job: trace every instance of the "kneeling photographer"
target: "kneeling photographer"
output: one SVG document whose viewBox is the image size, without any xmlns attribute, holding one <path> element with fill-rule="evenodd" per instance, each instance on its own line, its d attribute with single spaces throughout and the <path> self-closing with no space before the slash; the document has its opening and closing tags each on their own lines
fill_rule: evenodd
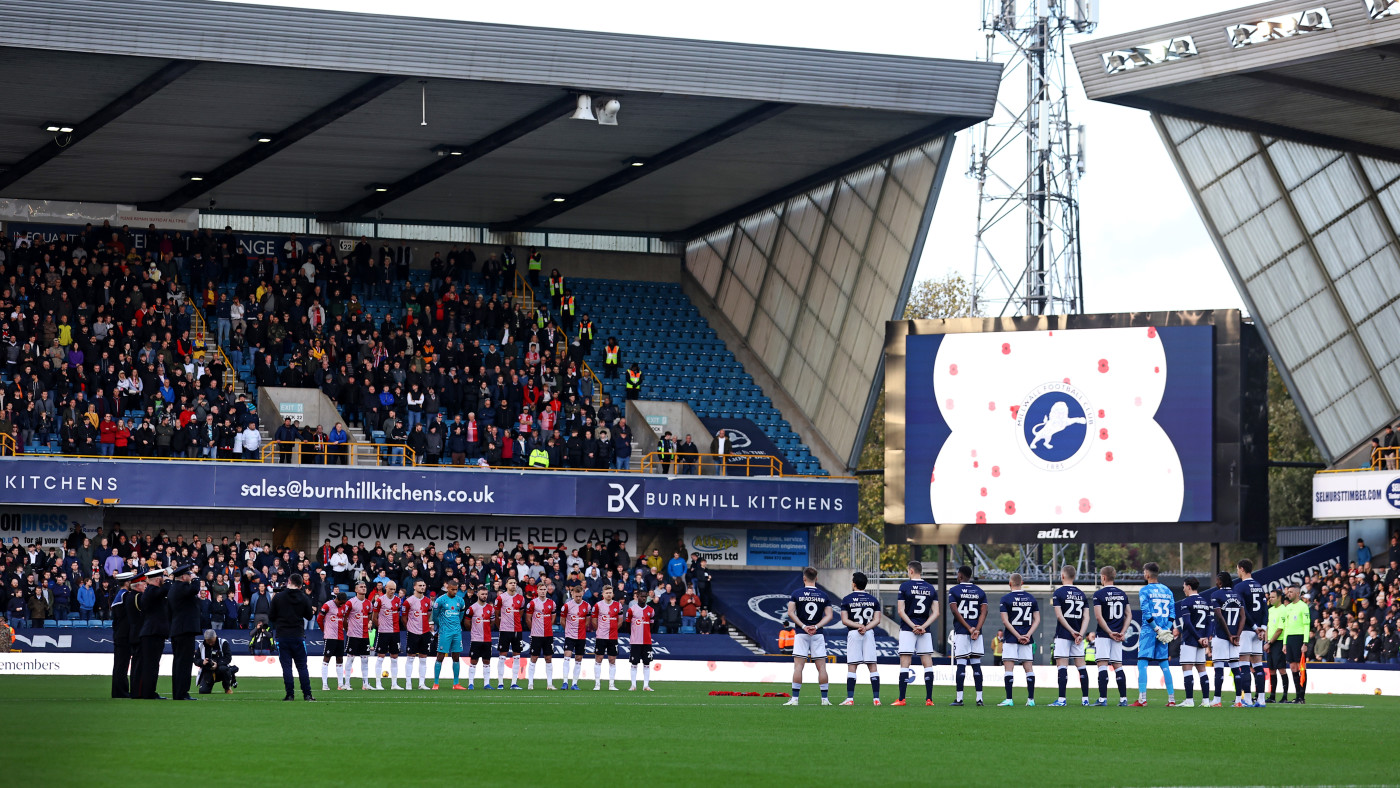
<svg viewBox="0 0 1400 788">
<path fill-rule="evenodd" d="M 233 687 L 237 686 L 236 674 L 238 670 L 237 666 L 232 665 L 232 655 L 230 643 L 227 639 L 219 638 L 215 630 L 209 629 L 203 633 L 203 639 L 197 643 L 197 663 L 201 669 L 198 678 L 198 694 L 210 694 L 216 681 L 222 683 L 226 694 L 231 693 Z"/>
</svg>

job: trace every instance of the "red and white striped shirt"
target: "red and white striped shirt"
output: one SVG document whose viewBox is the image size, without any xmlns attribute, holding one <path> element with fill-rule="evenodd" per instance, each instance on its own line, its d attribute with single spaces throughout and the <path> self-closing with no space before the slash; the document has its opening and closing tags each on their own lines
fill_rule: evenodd
<svg viewBox="0 0 1400 788">
<path fill-rule="evenodd" d="M 631 644 L 652 645 L 652 624 L 655 614 L 654 609 L 648 605 L 638 605 L 635 601 L 630 603 L 627 612 L 627 617 L 630 624 L 630 640 Z"/>
<path fill-rule="evenodd" d="M 347 623 L 347 638 L 368 638 L 370 615 L 370 601 L 362 600 L 357 597 L 350 597 L 343 608 Z"/>
<path fill-rule="evenodd" d="M 587 624 L 591 610 L 589 603 L 570 599 L 564 602 L 563 608 L 564 628 L 564 634 L 565 638 L 580 639 L 586 637 Z"/>
<path fill-rule="evenodd" d="M 333 598 L 323 604 L 317 616 L 318 625 L 322 628 L 325 640 L 343 640 L 345 636 L 344 627 L 344 611 Z"/>
<path fill-rule="evenodd" d="M 596 638 L 610 640 L 614 640 L 618 638 L 619 621 L 624 611 L 621 602 L 615 600 L 608 602 L 600 602 L 593 606 L 593 614 L 596 618 Z"/>
<path fill-rule="evenodd" d="M 531 628 L 530 633 L 532 637 L 552 636 L 553 631 L 552 627 L 555 610 L 555 604 L 553 600 L 548 598 L 542 599 L 536 598 L 529 601 L 528 611 L 531 617 Z"/>
<path fill-rule="evenodd" d="M 376 627 L 379 632 L 393 634 L 399 632 L 400 624 L 400 616 L 402 608 L 402 599 L 395 595 L 380 595 L 375 599 L 373 607 L 376 620 Z"/>
<path fill-rule="evenodd" d="M 431 598 L 426 595 L 422 597 L 411 596 L 404 599 L 402 609 L 403 629 L 411 634 L 425 634 L 430 632 L 430 621 L 433 603 Z"/>
<path fill-rule="evenodd" d="M 503 593 L 497 598 L 496 609 L 499 620 L 499 632 L 522 632 L 522 615 L 525 604 L 525 600 L 522 594 L 508 595 Z"/>
<path fill-rule="evenodd" d="M 471 621 L 471 642 L 478 643 L 483 642 L 487 643 L 491 642 L 492 620 L 494 613 L 494 606 L 488 602 L 476 602 L 469 607 L 466 615 Z"/>
</svg>

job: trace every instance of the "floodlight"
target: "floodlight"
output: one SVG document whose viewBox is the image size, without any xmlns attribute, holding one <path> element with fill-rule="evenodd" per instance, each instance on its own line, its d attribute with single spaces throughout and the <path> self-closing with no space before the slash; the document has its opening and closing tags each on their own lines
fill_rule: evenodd
<svg viewBox="0 0 1400 788">
<path fill-rule="evenodd" d="M 46 126 L 46 131 L 53 133 L 72 133 L 75 129 L 71 126 L 62 124 L 55 124 L 51 123 Z"/>
<path fill-rule="evenodd" d="M 364 188 L 380 193 L 386 192 L 390 189 L 387 185 L 379 183 L 371 183 Z"/>
<path fill-rule="evenodd" d="M 569 119 L 578 120 L 596 121 L 597 117 L 593 114 L 592 107 L 592 97 L 588 94 L 578 94 L 576 109 Z"/>
<path fill-rule="evenodd" d="M 191 181 L 201 181 L 205 179 L 205 175 L 203 173 L 193 172 L 186 172 L 181 175 L 181 178 Z"/>
<path fill-rule="evenodd" d="M 624 160 L 624 163 L 632 167 L 641 167 L 646 166 L 647 160 L 635 157 Z"/>
<path fill-rule="evenodd" d="M 272 134 L 260 132 L 250 135 L 250 140 L 251 140 L 257 143 L 268 143 L 272 142 L 274 138 Z"/>
<path fill-rule="evenodd" d="M 608 100 L 602 104 L 597 113 L 597 118 L 599 125 L 608 125 L 613 126 L 617 125 L 617 116 L 621 106 L 620 101 L 614 98 Z"/>
<path fill-rule="evenodd" d="M 567 197 L 566 195 L 558 193 L 552 193 L 545 196 L 546 200 L 556 203 L 562 203 L 566 201 Z"/>
</svg>

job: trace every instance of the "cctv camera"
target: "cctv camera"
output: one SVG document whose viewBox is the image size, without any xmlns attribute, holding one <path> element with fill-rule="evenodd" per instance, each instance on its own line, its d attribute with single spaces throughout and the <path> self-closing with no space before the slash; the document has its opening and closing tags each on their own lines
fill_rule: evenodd
<svg viewBox="0 0 1400 788">
<path fill-rule="evenodd" d="M 210 199 L 208 203 L 208 206 L 211 210 L 215 208 L 217 204 L 216 200 Z"/>
</svg>

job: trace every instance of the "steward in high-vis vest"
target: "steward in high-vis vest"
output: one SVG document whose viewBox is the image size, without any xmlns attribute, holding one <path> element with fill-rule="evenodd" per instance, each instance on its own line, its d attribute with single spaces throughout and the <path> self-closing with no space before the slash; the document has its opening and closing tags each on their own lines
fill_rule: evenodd
<svg viewBox="0 0 1400 788">
<path fill-rule="evenodd" d="M 549 292 L 554 308 L 558 310 L 565 292 L 564 278 L 557 268 L 552 270 L 548 278 L 548 284 Z"/>
<path fill-rule="evenodd" d="M 587 357 L 591 352 L 591 347 L 594 340 L 594 326 L 586 313 L 579 324 L 578 338 L 578 342 L 582 356 Z"/>
<path fill-rule="evenodd" d="M 605 346 L 605 357 L 604 361 L 605 373 L 605 378 L 616 379 L 618 376 L 618 369 L 620 365 L 620 349 L 614 337 L 609 337 Z"/>
<path fill-rule="evenodd" d="M 531 287 L 537 291 L 540 287 L 540 279 L 542 267 L 542 255 L 536 248 L 531 247 L 529 253 L 527 264 L 528 268 L 528 274 Z"/>
<path fill-rule="evenodd" d="M 560 299 L 559 311 L 561 315 L 563 326 L 566 332 L 572 331 L 574 325 L 576 310 L 576 301 L 570 290 Z"/>
<path fill-rule="evenodd" d="M 549 454 L 541 447 L 536 447 L 530 452 L 528 465 L 533 468 L 550 468 L 550 463 Z"/>
<path fill-rule="evenodd" d="M 626 400 L 635 400 L 639 399 L 642 382 L 643 374 L 639 369 L 637 364 L 633 363 L 626 372 L 625 391 Z"/>
</svg>

